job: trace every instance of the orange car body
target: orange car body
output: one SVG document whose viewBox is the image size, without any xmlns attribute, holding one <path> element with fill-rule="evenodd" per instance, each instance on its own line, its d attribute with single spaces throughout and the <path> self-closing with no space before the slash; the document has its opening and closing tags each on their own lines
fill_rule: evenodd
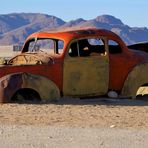
<svg viewBox="0 0 148 148">
<path fill-rule="evenodd" d="M 10 59 L 6 65 L 1 65 L 0 70 L 0 102 L 7 102 L 11 101 L 11 98 L 18 90 L 26 88 L 33 89 L 38 92 L 42 99 L 45 100 L 53 98 L 54 99 L 58 98 L 62 96 L 92 96 L 103 95 L 107 94 L 111 90 L 116 91 L 121 96 L 128 96 L 132 97 L 136 95 L 137 89 L 142 86 L 147 86 L 148 82 L 148 53 L 140 51 L 129 50 L 128 48 L 118 35 L 109 31 L 101 29 L 84 29 L 82 30 L 69 31 L 61 32 L 40 32 L 34 33 L 28 37 L 26 41 L 22 50 L 22 53 Z M 55 42 L 54 47 L 59 45 L 57 41 L 62 41 L 62 52 L 60 53 L 54 49 L 54 53 L 31 53 L 26 50 L 30 41 L 35 41 L 39 39 L 53 39 Z M 90 55 L 81 56 L 79 52 L 80 48 L 80 42 L 85 39 L 90 42 L 95 42 L 97 43 L 89 43 L 89 46 L 83 50 L 89 52 Z M 90 47 L 93 52 L 93 48 L 97 48 L 97 46 L 103 48 L 104 51 L 99 53 L 93 54 L 87 49 Z M 71 44 L 76 45 L 77 55 L 73 56 L 70 56 L 71 48 Z M 113 51 L 115 44 L 119 50 Z M 145 77 L 139 82 L 136 81 L 141 78 L 140 77 Z M 44 86 L 47 81 L 49 81 L 48 86 Z M 39 79 L 34 79 L 40 77 L 39 82 L 35 82 Z M 115 43 L 109 44 L 110 41 Z M 30 81 L 34 81 L 33 85 Z M 51 97 L 49 98 L 43 98 L 45 97 Z M 101 39 L 101 44 L 99 43 Z M 101 64 L 104 62 L 105 64 Z M 52 88 L 50 92 L 51 86 Z"/>
</svg>

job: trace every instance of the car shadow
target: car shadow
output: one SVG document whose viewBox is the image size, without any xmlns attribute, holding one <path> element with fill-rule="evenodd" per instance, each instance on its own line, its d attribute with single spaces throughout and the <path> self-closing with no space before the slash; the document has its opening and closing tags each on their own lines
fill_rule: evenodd
<svg viewBox="0 0 148 148">
<path fill-rule="evenodd" d="M 48 105 L 50 104 L 59 105 L 94 105 L 94 106 L 98 105 L 115 106 L 148 106 L 148 98 L 129 99 L 113 99 L 105 97 L 103 98 L 104 97 L 99 98 L 101 97 L 91 98 L 93 97 L 89 98 L 71 98 L 67 97 L 69 98 L 60 98 L 59 100 L 47 102 L 48 101 L 44 102 L 37 102 L 33 101 L 25 102 L 14 102 L 20 104 L 25 104 L 42 105 L 46 105 L 44 104 Z"/>
<path fill-rule="evenodd" d="M 63 98 L 58 101 L 54 102 L 50 102 L 51 104 L 64 105 L 99 105 L 114 106 L 148 106 L 148 97 L 147 100 L 145 99 L 119 99 L 103 98 L 85 98 L 87 99 L 83 98 L 84 99 L 76 98 Z"/>
</svg>

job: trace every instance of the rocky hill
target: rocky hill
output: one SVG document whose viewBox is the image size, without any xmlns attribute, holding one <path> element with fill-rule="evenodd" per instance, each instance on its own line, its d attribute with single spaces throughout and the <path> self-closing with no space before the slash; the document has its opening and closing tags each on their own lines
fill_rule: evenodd
<svg viewBox="0 0 148 148">
<path fill-rule="evenodd" d="M 28 35 L 34 32 L 39 31 L 45 28 L 51 29 L 54 28 L 64 25 L 65 23 L 64 21 L 56 17 L 44 14 L 22 13 L 15 13 L 11 14 L 5 15 L 0 15 L 0 45 L 2 45 L 20 43 L 24 42 L 24 41 Z"/>
<path fill-rule="evenodd" d="M 37 31 L 58 28 L 63 29 L 63 30 L 68 28 L 73 29 L 85 28 L 87 27 L 104 28 L 112 31 L 116 33 L 128 44 L 130 44 L 138 42 L 148 41 L 148 28 L 145 27 L 141 28 L 135 27 L 131 27 L 125 24 L 119 19 L 115 18 L 114 16 L 106 15 L 99 16 L 93 19 L 89 20 L 85 20 L 81 18 L 76 19 L 69 22 L 66 22 L 61 19 L 54 16 L 46 15 L 47 14 L 31 13 L 11 13 L 13 14 L 0 15 L 0 45 L 7 45 L 19 43 L 23 43 L 27 36 L 32 33 Z"/>
</svg>

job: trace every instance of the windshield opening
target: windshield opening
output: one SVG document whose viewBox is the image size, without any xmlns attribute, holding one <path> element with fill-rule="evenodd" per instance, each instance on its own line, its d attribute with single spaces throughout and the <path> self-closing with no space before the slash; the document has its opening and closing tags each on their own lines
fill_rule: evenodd
<svg viewBox="0 0 148 148">
<path fill-rule="evenodd" d="M 32 53 L 37 52 L 44 52 L 50 54 L 62 54 L 64 45 L 64 42 L 62 40 L 47 38 L 34 38 L 30 40 L 25 44 L 25 45 L 22 52 L 32 52 L 30 53 L 34 52 Z"/>
</svg>

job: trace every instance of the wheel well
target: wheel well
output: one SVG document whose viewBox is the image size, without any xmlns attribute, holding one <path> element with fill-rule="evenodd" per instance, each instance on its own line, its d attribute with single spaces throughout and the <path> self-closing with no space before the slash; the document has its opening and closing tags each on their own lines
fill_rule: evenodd
<svg viewBox="0 0 148 148">
<path fill-rule="evenodd" d="M 14 101 L 41 101 L 41 98 L 39 94 L 36 90 L 29 88 L 23 88 L 19 89 L 15 92 L 11 98 L 12 103 Z"/>
<path fill-rule="evenodd" d="M 148 83 L 145 84 L 141 86 L 148 86 Z"/>
</svg>

